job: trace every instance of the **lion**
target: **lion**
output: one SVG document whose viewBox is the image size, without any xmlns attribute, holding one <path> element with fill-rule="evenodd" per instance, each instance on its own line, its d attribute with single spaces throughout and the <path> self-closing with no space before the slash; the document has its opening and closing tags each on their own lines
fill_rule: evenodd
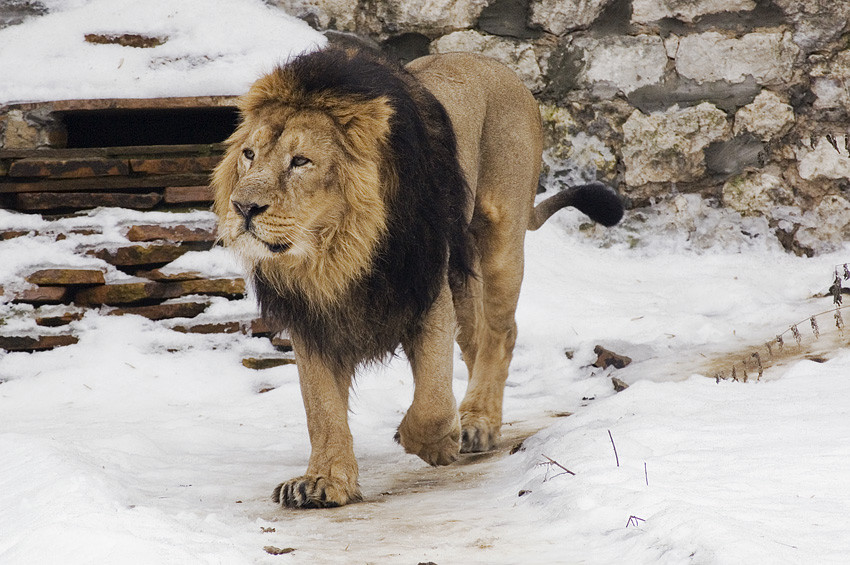
<svg viewBox="0 0 850 565">
<path fill-rule="evenodd" d="M 572 205 L 604 225 L 614 225 L 624 212 L 616 192 L 600 182 L 569 188 L 534 207 L 540 172 L 542 147 L 541 119 L 535 98 L 511 70 L 484 56 L 457 53 L 422 57 L 403 67 L 366 51 L 327 48 L 295 57 L 260 79 L 239 99 L 240 121 L 212 178 L 221 239 L 239 255 L 252 282 L 262 315 L 275 330 L 288 330 L 295 352 L 312 449 L 306 473 L 278 485 L 272 498 L 282 506 L 300 508 L 334 507 L 361 500 L 353 441 L 347 421 L 349 391 L 357 367 L 389 358 L 401 347 L 412 367 L 415 390 L 413 401 L 397 429 L 396 440 L 408 452 L 435 466 L 451 464 L 462 453 L 494 449 L 501 427 L 503 392 L 517 334 L 515 314 L 523 273 L 524 232 L 536 229 L 556 210 Z M 452 392 L 453 347 L 456 339 L 469 373 L 469 388 L 458 408 Z"/>
</svg>

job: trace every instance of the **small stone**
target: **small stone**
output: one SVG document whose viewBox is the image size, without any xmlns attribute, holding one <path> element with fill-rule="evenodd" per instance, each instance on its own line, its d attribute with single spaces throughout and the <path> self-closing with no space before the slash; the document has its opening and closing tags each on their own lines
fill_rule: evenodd
<svg viewBox="0 0 850 565">
<path fill-rule="evenodd" d="M 621 369 L 630 364 L 632 360 L 629 357 L 617 354 L 598 345 L 594 348 L 594 352 L 598 356 L 596 361 L 593 364 L 594 367 L 605 368 L 612 366 L 617 369 Z"/>
<path fill-rule="evenodd" d="M 197 294 L 226 297 L 229 298 L 240 298 L 244 296 L 246 288 L 244 279 L 240 278 L 232 279 L 203 279 L 183 281 L 182 282 L 168 283 L 167 285 L 178 296 Z"/>
<path fill-rule="evenodd" d="M 621 392 L 629 387 L 629 385 L 620 379 L 616 377 L 612 377 L 612 384 L 614 388 L 615 392 Z"/>
<path fill-rule="evenodd" d="M 67 311 L 60 314 L 40 316 L 35 318 L 36 324 L 43 327 L 60 327 L 82 319 L 85 313 L 84 311 L 76 310 L 74 311 Z"/>
<path fill-rule="evenodd" d="M 286 548 L 280 548 L 273 546 L 265 546 L 263 550 L 272 555 L 281 555 L 291 553 L 295 551 L 295 549 L 290 547 Z"/>
<path fill-rule="evenodd" d="M 244 358 L 242 361 L 243 366 L 250 369 L 259 370 L 263 370 L 286 365 L 291 365 L 296 364 L 295 358 L 272 358 L 266 357 L 264 358 Z"/>
<path fill-rule="evenodd" d="M 172 330 L 182 333 L 209 334 L 221 334 L 238 333 L 241 329 L 239 322 L 225 322 L 223 323 L 211 323 L 191 325 L 188 326 L 182 325 L 172 327 Z"/>
</svg>

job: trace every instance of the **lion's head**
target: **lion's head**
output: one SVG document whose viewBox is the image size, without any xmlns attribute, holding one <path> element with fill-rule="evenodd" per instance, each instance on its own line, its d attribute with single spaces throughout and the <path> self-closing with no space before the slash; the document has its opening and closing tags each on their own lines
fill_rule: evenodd
<svg viewBox="0 0 850 565">
<path fill-rule="evenodd" d="M 259 269 L 274 286 L 296 288 L 318 301 L 333 301 L 348 285 L 369 270 L 377 244 L 387 229 L 386 193 L 393 190 L 392 169 L 385 165 L 392 109 L 386 97 L 369 98 L 324 91 L 309 91 L 289 68 L 281 68 L 257 81 L 239 103 L 243 121 L 228 141 L 228 151 L 214 173 L 215 209 L 220 218 L 220 234 L 225 243 L 234 248 L 252 273 Z"/>
<path fill-rule="evenodd" d="M 465 214 L 471 203 L 458 159 L 456 141 L 448 116 L 440 103 L 402 68 L 367 53 L 329 49 L 300 56 L 257 81 L 239 101 L 241 120 L 213 177 L 220 237 L 241 256 L 253 281 L 264 317 L 278 327 L 287 329 L 303 343 L 346 367 L 393 352 L 402 337 L 411 333 L 431 305 L 446 277 L 470 270 L 470 245 Z"/>
</svg>

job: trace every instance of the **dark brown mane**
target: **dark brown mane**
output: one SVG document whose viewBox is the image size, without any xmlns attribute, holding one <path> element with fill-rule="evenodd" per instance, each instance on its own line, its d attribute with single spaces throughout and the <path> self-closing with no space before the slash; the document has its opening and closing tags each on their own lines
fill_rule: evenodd
<svg viewBox="0 0 850 565">
<path fill-rule="evenodd" d="M 471 244 L 465 219 L 470 197 L 458 160 L 456 139 L 443 105 L 402 68 L 367 54 L 331 49 L 302 55 L 276 71 L 283 80 L 292 81 L 284 91 L 317 96 L 325 103 L 387 99 L 393 111 L 385 166 L 381 167 L 387 183 L 396 182 L 395 190 L 387 191 L 387 232 L 377 246 L 370 273 L 350 286 L 345 295 L 333 303 L 319 304 L 306 294 L 293 289 L 280 289 L 260 267 L 254 273 L 254 282 L 263 316 L 276 326 L 289 330 L 311 353 L 321 356 L 331 367 L 350 372 L 360 363 L 381 359 L 394 352 L 401 341 L 418 333 L 423 315 L 430 308 L 447 274 L 451 280 L 464 280 L 471 271 Z"/>
</svg>

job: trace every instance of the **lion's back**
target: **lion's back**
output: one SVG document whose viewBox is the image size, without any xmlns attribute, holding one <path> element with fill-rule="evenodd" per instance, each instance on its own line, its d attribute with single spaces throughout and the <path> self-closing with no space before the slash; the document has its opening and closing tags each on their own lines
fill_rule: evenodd
<svg viewBox="0 0 850 565">
<path fill-rule="evenodd" d="M 448 53 L 423 57 L 408 64 L 407 69 L 442 103 L 450 117 L 457 137 L 459 158 L 471 188 L 478 195 L 477 202 L 487 192 L 490 200 L 511 206 L 524 223 L 530 212 L 538 182 L 542 150 L 542 128 L 538 104 L 529 90 L 512 70 L 500 63 L 483 55 L 468 53 Z"/>
</svg>

